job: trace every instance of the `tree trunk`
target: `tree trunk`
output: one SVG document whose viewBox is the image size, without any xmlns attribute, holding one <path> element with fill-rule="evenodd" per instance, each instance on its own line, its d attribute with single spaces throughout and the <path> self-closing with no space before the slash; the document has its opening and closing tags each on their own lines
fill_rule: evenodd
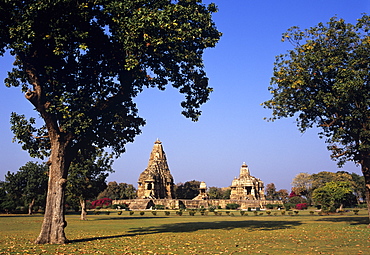
<svg viewBox="0 0 370 255">
<path fill-rule="evenodd" d="M 368 211 L 369 219 L 370 221 L 370 156 L 366 157 L 361 161 L 362 172 L 365 180 L 365 185 L 366 199 Z M 370 224 L 368 226 L 370 229 Z"/>
<path fill-rule="evenodd" d="M 33 207 L 35 202 L 35 198 L 33 198 L 31 202 L 32 203 L 29 203 L 28 211 L 28 215 L 31 215 L 33 210 Z"/>
<path fill-rule="evenodd" d="M 87 216 L 86 207 L 86 201 L 82 198 L 80 198 L 81 212 L 80 220 L 86 220 L 86 214 Z"/>
<path fill-rule="evenodd" d="M 68 241 L 65 235 L 64 229 L 67 225 L 64 214 L 65 210 L 64 205 L 64 196 L 69 164 L 67 160 L 67 148 L 68 142 L 64 141 L 62 137 L 57 136 L 57 139 L 51 139 L 51 155 L 49 161 L 49 173 L 48 188 L 44 218 L 39 236 L 34 243 L 39 244 L 44 244 L 48 243 L 53 244 L 63 244 Z"/>
</svg>

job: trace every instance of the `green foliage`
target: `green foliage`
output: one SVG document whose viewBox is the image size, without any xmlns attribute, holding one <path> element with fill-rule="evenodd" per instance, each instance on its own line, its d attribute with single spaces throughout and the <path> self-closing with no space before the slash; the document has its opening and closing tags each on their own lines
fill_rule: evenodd
<svg viewBox="0 0 370 255">
<path fill-rule="evenodd" d="M 231 189 L 229 188 L 223 188 L 213 187 L 209 187 L 207 192 L 210 199 L 230 199 L 230 195 Z"/>
<path fill-rule="evenodd" d="M 113 181 L 114 182 L 109 182 L 106 188 L 100 193 L 99 192 L 98 198 L 102 198 L 107 197 L 115 200 L 116 199 L 131 199 L 136 198 L 136 188 L 131 184 L 121 183 L 117 184 L 117 182 Z"/>
<path fill-rule="evenodd" d="M 322 211 L 327 212 L 335 212 L 336 208 L 338 208 L 343 202 L 346 198 L 348 194 L 352 192 L 350 183 L 349 182 L 345 182 L 341 181 L 343 182 L 329 182 L 324 185 L 324 186 L 317 189 L 313 192 L 313 198 L 316 203 L 321 204 Z"/>
<path fill-rule="evenodd" d="M 199 193 L 200 181 L 192 180 L 193 181 L 188 181 L 184 183 L 177 184 L 175 188 L 176 198 L 181 199 L 192 199 L 196 197 Z"/>
<path fill-rule="evenodd" d="M 165 208 L 165 206 L 163 205 L 155 205 L 154 204 L 153 209 L 158 210 L 164 210 Z"/>
<path fill-rule="evenodd" d="M 218 10 L 213 5 L 205 6 L 195 1 L 170 2 L 166 0 L 154 1 L 106 1 L 101 0 L 82 3 L 75 1 L 36 1 L 5 1 L 1 7 L 0 54 L 7 47 L 16 58 L 15 67 L 10 73 L 6 81 L 7 86 L 21 87 L 46 122 L 41 128 L 32 128 L 34 120 L 28 121 L 17 114 L 13 116 L 13 129 L 17 138 L 33 156 L 42 156 L 49 148 L 47 136 L 57 127 L 51 125 L 48 118 L 66 134 L 72 134 L 75 142 L 72 147 L 81 147 L 85 144 L 96 144 L 100 147 L 110 146 L 116 154 L 124 152 L 125 143 L 133 141 L 134 136 L 140 132 L 140 127 L 145 124 L 144 120 L 137 116 L 136 104 L 131 100 L 146 87 L 157 87 L 162 90 L 169 83 L 185 95 L 185 99 L 181 104 L 184 109 L 183 114 L 194 120 L 198 119 L 200 105 L 206 102 L 212 89 L 208 87 L 208 80 L 203 69 L 202 54 L 206 48 L 214 47 L 220 37 L 210 15 Z M 44 142 L 37 138 L 46 138 Z"/>
<path fill-rule="evenodd" d="M 264 106 L 273 110 L 273 120 L 285 117 L 291 117 L 297 114 L 297 125 L 302 132 L 314 126 L 321 128 L 320 137 L 325 137 L 334 159 L 340 159 L 339 163 L 342 164 L 348 160 L 363 162 L 364 157 L 368 157 L 370 150 L 370 134 L 369 123 L 370 117 L 369 106 L 370 98 L 368 76 L 369 68 L 367 64 L 370 50 L 370 45 L 368 41 L 370 28 L 370 17 L 364 14 L 358 21 L 356 25 L 345 23 L 343 19 L 332 18 L 326 24 L 320 23 L 316 26 L 302 31 L 297 27 L 292 27 L 283 35 L 283 39 L 291 42 L 295 47 L 286 54 L 278 56 L 275 63 L 274 72 L 269 89 L 273 96 L 271 100 L 265 102 Z"/>
<path fill-rule="evenodd" d="M 266 199 L 270 200 L 274 200 L 278 199 L 278 197 L 275 185 L 274 183 L 270 183 L 268 184 L 267 184 L 265 189 L 266 195 Z"/>
<path fill-rule="evenodd" d="M 231 203 L 226 205 L 226 209 L 234 209 L 235 210 L 239 208 L 240 206 L 240 205 L 235 203 Z"/>
<path fill-rule="evenodd" d="M 67 180 L 66 191 L 66 202 L 71 205 L 73 203 L 79 205 L 82 200 L 92 200 L 96 198 L 98 194 L 104 190 L 107 187 L 106 182 L 109 172 L 113 172 L 111 156 L 106 153 L 102 150 L 92 147 L 91 149 L 83 153 L 80 151 L 74 161 L 71 163 Z"/>
<path fill-rule="evenodd" d="M 5 177 L 5 181 L 3 184 L 3 190 L 5 193 L 7 199 L 11 199 L 12 203 L 7 202 L 5 207 L 8 211 L 15 208 L 17 206 L 22 206 L 31 207 L 29 213 L 32 213 L 32 206 L 40 206 L 45 207 L 45 201 L 47 188 L 48 178 L 48 169 L 47 165 L 43 163 L 41 164 L 34 162 L 30 161 L 20 168 L 18 172 L 14 173 L 8 172 Z"/>
</svg>

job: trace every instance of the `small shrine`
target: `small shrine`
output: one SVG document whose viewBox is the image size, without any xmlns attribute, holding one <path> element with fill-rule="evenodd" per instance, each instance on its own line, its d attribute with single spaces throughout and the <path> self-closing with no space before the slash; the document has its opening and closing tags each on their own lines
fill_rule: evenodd
<svg viewBox="0 0 370 255">
<path fill-rule="evenodd" d="M 232 182 L 231 186 L 231 191 L 230 200 L 265 200 L 264 187 L 264 183 L 259 179 L 250 175 L 250 172 L 248 167 L 244 162 L 240 169 L 240 173 L 239 178 L 235 177 L 235 178 Z"/>
<path fill-rule="evenodd" d="M 199 190 L 199 194 L 194 198 L 192 199 L 195 200 L 205 200 L 209 198 L 207 192 L 207 186 L 205 182 L 203 180 L 200 184 Z"/>
<path fill-rule="evenodd" d="M 138 182 L 138 188 L 137 195 L 139 199 L 174 199 L 174 181 L 169 169 L 167 162 L 166 156 L 161 142 L 157 139 L 154 144 L 153 148 L 151 152 L 148 165 L 146 169 L 140 174 Z"/>
</svg>

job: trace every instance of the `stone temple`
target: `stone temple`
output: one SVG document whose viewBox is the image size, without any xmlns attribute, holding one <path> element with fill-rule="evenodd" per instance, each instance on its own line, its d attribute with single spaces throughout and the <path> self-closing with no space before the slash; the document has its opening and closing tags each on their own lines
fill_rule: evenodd
<svg viewBox="0 0 370 255">
<path fill-rule="evenodd" d="M 172 199 L 175 197 L 174 192 L 174 182 L 168 166 L 166 156 L 161 142 L 157 139 L 154 144 L 153 148 L 151 152 L 148 165 L 146 169 L 140 174 L 138 182 L 138 186 L 137 197 L 140 199 Z"/>
<path fill-rule="evenodd" d="M 250 175 L 250 172 L 248 167 L 244 162 L 240 169 L 240 173 L 239 178 L 235 178 L 232 182 L 230 200 L 265 200 L 264 189 L 264 183 L 259 179 Z"/>
</svg>

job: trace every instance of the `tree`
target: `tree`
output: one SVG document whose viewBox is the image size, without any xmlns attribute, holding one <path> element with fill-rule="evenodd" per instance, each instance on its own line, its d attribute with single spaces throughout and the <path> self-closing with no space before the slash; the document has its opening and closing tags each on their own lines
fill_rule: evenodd
<svg viewBox="0 0 370 255">
<path fill-rule="evenodd" d="M 266 199 L 270 200 L 274 200 L 278 198 L 277 197 L 276 188 L 274 183 L 270 183 L 266 185 L 266 190 L 265 188 L 266 195 Z"/>
<path fill-rule="evenodd" d="M 264 102 L 264 106 L 273 110 L 273 116 L 270 120 L 296 116 L 298 129 L 303 132 L 315 126 L 319 129 L 319 138 L 325 138 L 329 149 L 332 153 L 331 157 L 337 160 L 340 167 L 347 161 L 353 161 L 361 165 L 362 172 L 365 178 L 368 210 L 370 215 L 370 97 L 369 67 L 368 62 L 370 54 L 369 34 L 370 28 L 370 16 L 363 15 L 354 26 L 333 16 L 327 24 L 320 23 L 316 26 L 302 31 L 297 27 L 292 27 L 283 35 L 283 39 L 292 43 L 294 48 L 286 54 L 278 56 L 274 65 L 274 70 L 269 89 L 272 94 L 272 99 Z"/>
<path fill-rule="evenodd" d="M 323 187 L 317 188 L 313 193 L 313 198 L 315 202 L 321 204 L 323 212 L 324 211 L 333 212 L 339 207 L 340 211 L 342 209 L 343 205 L 343 203 L 346 199 L 348 195 L 352 193 L 352 191 L 350 187 L 352 185 L 348 182 L 341 181 L 337 182 L 330 182 L 326 183 Z"/>
<path fill-rule="evenodd" d="M 213 187 L 209 187 L 207 192 L 210 199 L 230 199 L 230 195 L 231 189 L 229 188 L 223 188 Z"/>
<path fill-rule="evenodd" d="M 14 200 L 9 192 L 7 192 L 6 187 L 5 189 L 6 184 L 4 181 L 0 181 L 0 212 L 10 213 L 16 209 L 16 205 L 14 202 Z"/>
<path fill-rule="evenodd" d="M 352 180 L 353 186 L 352 185 L 353 193 L 356 197 L 357 203 L 360 204 L 362 200 L 363 201 L 366 201 L 366 192 L 365 185 L 364 176 L 361 176 L 355 173 L 351 173 Z"/>
<path fill-rule="evenodd" d="M 12 197 L 13 203 L 19 203 L 16 205 L 27 206 L 28 208 L 28 215 L 32 214 L 34 205 L 40 205 L 44 207 L 45 203 L 46 194 L 47 188 L 48 173 L 48 169 L 47 165 L 43 163 L 39 164 L 34 162 L 29 161 L 23 166 L 15 173 L 8 172 L 5 178 L 5 188 L 8 194 Z"/>
<path fill-rule="evenodd" d="M 97 195 L 106 188 L 106 178 L 108 177 L 108 173 L 113 171 L 111 167 L 113 163 L 110 156 L 102 151 L 97 149 L 92 149 L 84 153 L 79 153 L 71 164 L 67 180 L 66 190 L 66 194 L 70 201 L 77 200 L 81 207 L 81 220 L 86 220 L 86 200 L 96 198 Z"/>
<path fill-rule="evenodd" d="M 306 173 L 300 173 L 296 175 L 292 181 L 291 186 L 292 184 L 292 188 L 297 195 L 303 196 L 308 200 L 309 204 L 311 203 L 312 187 L 312 178 L 310 174 Z"/>
<path fill-rule="evenodd" d="M 117 182 L 113 181 L 114 182 L 109 182 L 107 187 L 98 195 L 98 199 L 104 198 L 108 198 L 116 200 L 119 199 L 131 199 L 136 198 L 136 190 L 134 186 L 132 184 L 122 183 L 117 184 Z"/>
<path fill-rule="evenodd" d="M 15 137 L 33 157 L 48 157 L 49 171 L 48 194 L 44 219 L 40 234 L 34 243 L 66 243 L 67 239 L 65 235 L 64 196 L 69 166 L 80 150 L 88 150 L 93 145 L 102 148 L 109 147 L 116 156 L 124 152 L 126 142 L 133 142 L 135 136 L 140 133 L 145 121 L 137 115 L 138 111 L 133 99 L 146 87 L 155 87 L 164 90 L 168 82 L 186 97 L 181 104 L 184 109 L 183 115 L 196 121 L 201 113 L 200 106 L 208 100 L 211 90 L 204 69 L 202 57 L 204 49 L 215 46 L 221 35 L 212 20 L 212 13 L 218 11 L 214 4 L 206 6 L 196 0 L 159 0 L 155 1 L 143 0 L 122 1 L 118 0 L 87 0 L 82 2 L 77 0 L 35 1 L 12 0 L 2 2 L 0 9 L 0 55 L 8 48 L 15 59 L 14 67 L 5 82 L 7 86 L 20 87 L 43 121 L 43 125 L 35 126 L 35 118 L 27 119 L 24 115 L 12 114 L 11 123 Z"/>
<path fill-rule="evenodd" d="M 277 199 L 283 202 L 284 203 L 286 203 L 288 201 L 289 195 L 288 190 L 284 189 L 281 189 L 276 192 L 277 196 Z"/>
<path fill-rule="evenodd" d="M 193 181 L 188 181 L 184 183 L 178 183 L 175 191 L 176 195 L 176 198 L 181 199 L 192 199 L 196 197 L 199 193 L 200 181 L 192 180 Z"/>
</svg>

